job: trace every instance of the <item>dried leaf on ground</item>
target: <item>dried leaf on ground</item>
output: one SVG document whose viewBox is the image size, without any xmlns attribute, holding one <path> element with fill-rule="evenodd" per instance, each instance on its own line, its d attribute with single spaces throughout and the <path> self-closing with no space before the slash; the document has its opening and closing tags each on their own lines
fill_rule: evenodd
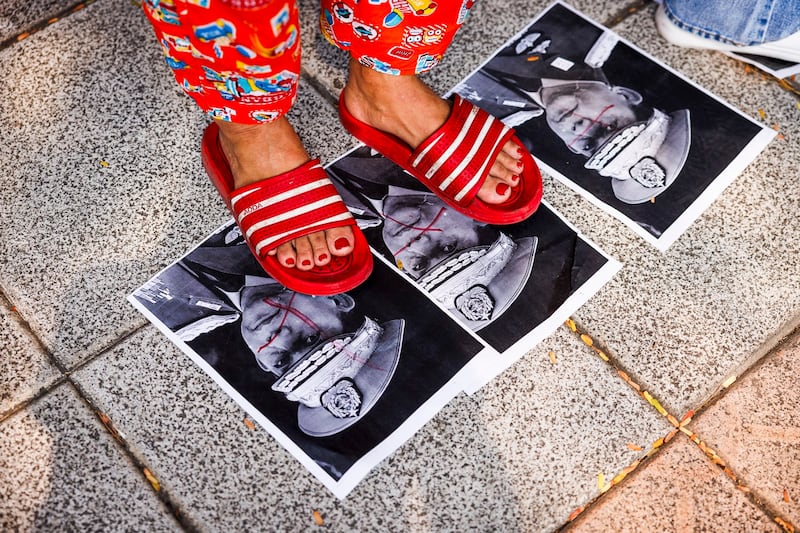
<svg viewBox="0 0 800 533">
<path fill-rule="evenodd" d="M 150 483 L 153 488 L 156 492 L 160 491 L 160 484 L 157 479 L 148 468 L 143 468 L 143 472 L 146 478 Z"/>
</svg>

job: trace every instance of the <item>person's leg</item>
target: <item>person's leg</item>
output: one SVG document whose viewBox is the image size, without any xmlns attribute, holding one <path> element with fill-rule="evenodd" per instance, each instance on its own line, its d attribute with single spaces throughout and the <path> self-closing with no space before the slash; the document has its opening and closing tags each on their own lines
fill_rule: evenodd
<svg viewBox="0 0 800 533">
<path fill-rule="evenodd" d="M 473 0 L 446 2 L 413 1 L 376 4 L 363 2 L 350 6 L 334 0 L 322 0 L 321 28 L 324 34 L 333 44 L 351 53 L 349 78 L 344 91 L 344 104 L 355 118 L 373 127 L 396 136 L 414 149 L 418 146 L 444 123 L 450 114 L 450 104 L 427 87 L 417 76 L 437 65 L 467 15 Z M 501 204 L 510 197 L 512 188 L 518 185 L 522 168 L 521 160 L 524 148 L 509 140 L 494 162 L 487 178 L 476 196 L 489 204 Z M 402 9 L 392 7 L 403 3 Z"/>
<path fill-rule="evenodd" d="M 796 62 L 800 61 L 800 21 L 795 0 L 664 0 L 656 12 L 655 20 L 658 30 L 665 39 L 674 44 L 691 48 L 710 49 L 756 54 Z"/>
<path fill-rule="evenodd" d="M 237 188 L 290 171 L 309 161 L 310 157 L 286 116 L 295 99 L 300 68 L 300 47 L 297 9 L 293 2 L 278 2 L 267 0 L 144 0 L 143 7 L 178 83 L 219 126 L 219 144 L 227 159 Z M 269 251 L 285 266 L 306 270 L 329 263 L 333 255 L 344 256 L 352 252 L 353 231 L 348 225 L 297 238 Z"/>
</svg>

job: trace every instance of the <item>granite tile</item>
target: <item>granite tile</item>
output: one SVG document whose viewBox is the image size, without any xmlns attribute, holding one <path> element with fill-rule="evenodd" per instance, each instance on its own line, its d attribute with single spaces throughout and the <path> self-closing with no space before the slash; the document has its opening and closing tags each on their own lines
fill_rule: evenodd
<svg viewBox="0 0 800 533">
<path fill-rule="evenodd" d="M 505 2 L 501 0 L 482 0 L 475 3 L 467 21 L 460 30 L 440 65 L 424 76 L 425 81 L 440 94 L 446 92 L 478 66 L 508 39 L 517 33 L 545 8 L 551 4 L 551 0 L 532 0 L 525 2 Z M 337 98 L 347 79 L 348 54 L 327 42 L 318 29 L 319 2 L 315 0 L 300 0 L 301 18 L 301 35 L 304 43 L 303 68 L 329 93 Z M 588 16 L 601 23 L 630 4 L 612 0 L 599 1 L 580 0 L 569 3 Z"/>
<path fill-rule="evenodd" d="M 684 435 L 680 434 L 648 463 L 610 492 L 589 510 L 584 512 L 567 531 L 576 532 L 613 531 L 618 532 L 659 531 L 782 531 L 776 524 L 747 498 L 721 470 L 705 458 L 703 453 Z"/>
<path fill-rule="evenodd" d="M 709 398 L 728 375 L 740 373 L 800 321 L 800 271 L 798 267 L 800 222 L 795 215 L 800 207 L 800 192 L 787 177 L 796 176 L 800 150 L 800 123 L 793 96 L 760 76 L 741 77 L 741 68 L 724 56 L 666 47 L 657 35 L 652 22 L 652 8 L 629 17 L 615 30 L 647 51 L 680 67 L 690 78 L 744 110 L 763 109 L 770 122 L 778 122 L 786 139 L 774 141 L 755 159 L 664 255 L 631 234 L 627 229 L 560 186 L 549 187 L 544 194 L 553 205 L 600 247 L 626 264 L 622 271 L 590 302 L 575 315 L 640 384 L 658 396 L 669 411 L 678 416 Z"/>
<path fill-rule="evenodd" d="M 27 30 L 36 24 L 47 20 L 76 3 L 74 0 L 40 0 L 36 2 L 30 2 L 22 0 L 3 0 L 0 4 L 0 43 Z"/>
<path fill-rule="evenodd" d="M 597 495 L 596 476 L 601 470 L 610 479 L 644 452 L 631 452 L 625 445 L 633 441 L 645 447 L 668 432 L 669 425 L 570 333 L 563 329 L 474 396 L 458 396 L 394 454 L 378 466 L 343 502 L 336 499 L 262 429 L 249 430 L 244 421 L 244 412 L 185 356 L 149 326 L 75 373 L 74 378 L 126 437 L 133 452 L 151 466 L 183 514 L 199 529 L 240 530 L 255 526 L 271 530 L 305 530 L 313 525 L 312 510 L 318 510 L 329 527 L 336 530 L 477 530 L 545 531 L 564 523 L 570 512 Z M 554 366 L 547 354 L 552 350 L 558 361 Z"/>
<path fill-rule="evenodd" d="M 784 518 L 795 524 L 800 524 L 800 413 L 796 412 L 800 397 L 800 334 L 796 334 L 733 386 L 714 404 L 693 422 L 691 427 L 736 473 L 744 484 Z"/>
<path fill-rule="evenodd" d="M 121 452 L 110 436 L 69 385 L 63 385 L 0 424 L 0 529 L 6 531 L 181 531 L 177 523 L 164 507 L 144 477 Z"/>
<path fill-rule="evenodd" d="M 15 312 L 8 309 L 0 303 L 0 361 L 0 419 L 16 406 L 30 399 L 40 390 L 53 384 L 62 374 L 51 364 L 49 358 L 41 350 L 35 341 L 21 325 Z"/>
<path fill-rule="evenodd" d="M 604 363 L 566 328 L 562 328 L 476 395 L 480 420 L 479 430 L 497 451 L 503 469 L 509 474 L 525 530 L 551 530 L 565 523 L 573 510 L 585 505 L 599 494 L 598 475 L 602 473 L 606 482 L 642 456 L 655 441 L 668 433 L 672 427 L 632 389 L 622 381 L 610 365 Z M 644 451 L 631 451 L 629 444 L 640 446 Z M 549 352 L 556 356 L 556 365 L 551 364 Z"/>
<path fill-rule="evenodd" d="M 0 53 L 5 75 L 0 82 L 0 203 L 0 283 L 43 343 L 69 368 L 145 322 L 127 303 L 124 296 L 225 221 L 229 216 L 202 169 L 198 147 L 206 119 L 175 83 L 143 14 L 127 0 L 99 1 Z M 307 87 L 303 87 L 302 103 L 291 113 L 312 153 L 329 159 L 345 150 L 351 141 L 335 123 L 334 108 Z M 28 223 L 33 213 L 38 223 Z"/>
</svg>

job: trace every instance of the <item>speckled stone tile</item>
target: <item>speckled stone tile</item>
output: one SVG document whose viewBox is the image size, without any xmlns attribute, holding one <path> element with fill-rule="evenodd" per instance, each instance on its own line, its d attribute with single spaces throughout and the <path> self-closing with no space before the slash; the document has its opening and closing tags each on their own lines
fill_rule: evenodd
<svg viewBox="0 0 800 533">
<path fill-rule="evenodd" d="M 692 428 L 734 471 L 745 485 L 783 517 L 795 525 L 800 524 L 800 413 L 796 410 L 800 400 L 800 333 L 791 338 L 757 367 L 729 389 L 725 395 L 692 423 Z"/>
<path fill-rule="evenodd" d="M 583 513 L 567 531 L 576 532 L 614 531 L 619 532 L 662 531 L 782 531 L 778 526 L 746 497 L 722 471 L 705 457 L 698 447 L 680 433 L 667 447 L 658 453 L 653 460 L 631 475 L 620 485 L 614 488 L 591 509 Z"/>
<path fill-rule="evenodd" d="M 0 43 L 21 33 L 37 23 L 48 20 L 56 14 L 76 3 L 74 0 L 40 0 L 33 2 L 22 0 L 1 0 L 0 5 Z"/>
<path fill-rule="evenodd" d="M 207 376 L 154 329 L 149 326 L 77 372 L 74 377 L 126 437 L 133 451 L 152 467 L 163 486 L 191 522 L 201 529 L 240 530 L 255 526 L 271 530 L 305 530 L 313 525 L 312 510 L 318 510 L 333 530 L 390 531 L 417 530 L 471 530 L 546 531 L 565 523 L 570 512 L 598 494 L 596 474 L 604 471 L 609 479 L 644 453 L 628 450 L 627 442 L 639 443 L 644 449 L 669 431 L 669 425 L 568 331 L 562 329 L 473 397 L 460 396 L 450 403 L 404 445 L 367 476 L 344 501 L 338 501 L 261 428 L 250 430 L 244 423 L 244 413 Z M 556 353 L 557 363 L 552 365 L 547 351 Z"/>
<path fill-rule="evenodd" d="M 0 363 L 0 418 L 21 403 L 31 398 L 40 390 L 54 383 L 62 374 L 51 364 L 46 354 L 43 353 L 27 331 L 22 328 L 15 313 L 0 303 Z"/>
<path fill-rule="evenodd" d="M 524 2 L 505 2 L 501 0 L 481 0 L 475 3 L 467 21 L 460 30 L 440 65 L 427 74 L 424 79 L 438 92 L 442 93 L 447 91 L 479 65 L 507 40 L 518 32 L 552 2 L 548 0 L 531 0 Z M 338 96 L 347 78 L 348 54 L 328 43 L 318 30 L 319 2 L 315 0 L 300 0 L 301 16 L 301 32 L 304 45 L 303 68 L 312 76 L 332 95 Z M 602 23 L 629 3 L 610 0 L 594 2 L 588 0 L 577 0 L 569 3 L 588 16 Z"/>
<path fill-rule="evenodd" d="M 63 385 L 0 424 L 0 531 L 181 531 L 177 523 L 167 511 L 144 477 L 120 451 L 112 438 L 69 385 Z"/>
<path fill-rule="evenodd" d="M 0 84 L 0 226 L 0 284 L 42 341 L 69 368 L 145 322 L 127 303 L 124 296 L 229 218 L 223 204 L 202 169 L 198 143 L 207 120 L 175 83 L 142 12 L 126 0 L 104 0 L 66 18 L 0 53 L 4 74 Z M 338 125 L 332 106 L 305 87 L 300 104 L 291 114 L 312 153 L 330 160 L 353 143 Z"/>
<path fill-rule="evenodd" d="M 476 395 L 481 431 L 498 455 L 503 469 L 509 474 L 523 523 L 539 530 L 550 530 L 563 524 L 572 511 L 598 495 L 598 474 L 609 480 L 645 453 L 632 451 L 627 444 L 635 444 L 648 451 L 654 441 L 668 433 L 672 427 L 623 381 L 610 366 L 604 363 L 566 328 L 562 327 L 509 370 L 485 387 Z M 556 365 L 551 364 L 549 351 L 556 356 Z"/>
<path fill-rule="evenodd" d="M 625 264 L 624 269 L 575 315 L 641 385 L 660 398 L 663 405 L 678 417 L 710 396 L 729 375 L 741 372 L 800 321 L 800 243 L 797 238 L 800 233 L 800 192 L 794 183 L 800 158 L 800 113 L 791 94 L 759 75 L 743 73 L 742 67 L 723 55 L 667 47 L 654 30 L 651 8 L 626 19 L 615 30 L 650 53 L 662 57 L 701 85 L 753 116 L 762 108 L 769 123 L 779 123 L 786 140 L 775 140 L 734 181 L 665 254 L 656 251 L 620 224 L 557 184 L 546 188 L 545 197 L 596 244 Z"/>
</svg>

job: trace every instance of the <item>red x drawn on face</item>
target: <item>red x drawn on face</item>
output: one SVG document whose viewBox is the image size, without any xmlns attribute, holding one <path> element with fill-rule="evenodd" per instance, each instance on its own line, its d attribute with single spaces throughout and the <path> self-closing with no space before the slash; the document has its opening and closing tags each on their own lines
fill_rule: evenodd
<svg viewBox="0 0 800 533">
<path fill-rule="evenodd" d="M 594 118 L 589 118 L 573 112 L 572 114 L 577 117 L 589 121 L 589 123 L 568 145 L 570 148 L 578 141 L 584 137 L 589 130 L 597 124 L 603 127 L 607 127 L 607 124 L 602 123 L 600 119 L 604 114 L 614 107 L 614 104 L 609 104 L 599 112 L 599 114 Z"/>
<path fill-rule="evenodd" d="M 445 207 L 441 207 L 436 215 L 433 219 L 427 226 L 423 228 L 409 225 L 395 219 L 384 213 L 384 216 L 388 219 L 402 226 L 420 232 L 412 238 L 406 245 L 402 247 L 392 255 L 397 256 L 411 246 L 414 242 L 419 240 L 426 232 L 442 232 L 442 228 L 434 228 L 433 226 L 447 209 Z"/>
<path fill-rule="evenodd" d="M 266 297 L 263 300 L 266 304 L 284 311 L 280 323 L 276 329 L 276 334 L 264 344 L 258 348 L 258 353 L 269 346 L 277 337 L 277 332 L 279 332 L 284 325 L 290 314 L 296 317 L 313 329 L 317 333 L 322 334 L 323 332 L 321 328 L 307 316 L 292 306 L 292 305 L 297 293 L 293 292 L 287 305 L 285 305 L 279 302 Z"/>
</svg>

